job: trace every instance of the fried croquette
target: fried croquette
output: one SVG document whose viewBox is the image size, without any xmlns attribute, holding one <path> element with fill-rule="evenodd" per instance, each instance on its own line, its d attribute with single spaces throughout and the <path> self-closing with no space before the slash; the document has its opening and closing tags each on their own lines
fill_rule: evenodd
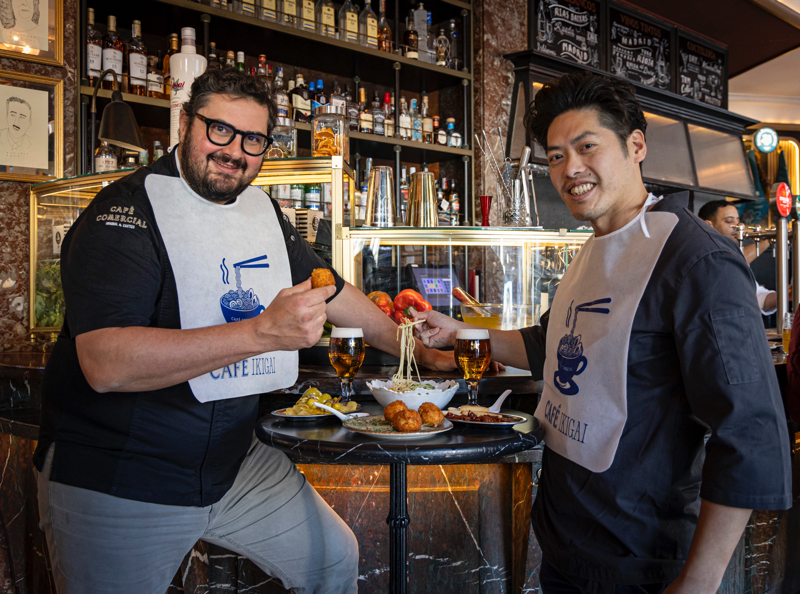
<svg viewBox="0 0 800 594">
<path fill-rule="evenodd" d="M 326 268 L 317 268 L 312 271 L 311 279 L 312 283 L 312 288 L 314 289 L 331 285 L 335 285 L 335 279 L 331 271 Z"/>
<path fill-rule="evenodd" d="M 426 402 L 419 406 L 418 410 L 424 425 L 435 427 L 442 425 L 444 421 L 444 416 L 441 409 L 432 403 Z"/>
<path fill-rule="evenodd" d="M 393 416 L 398 412 L 402 410 L 406 410 L 408 408 L 404 402 L 399 400 L 391 403 L 384 408 L 384 418 L 392 423 Z"/>
<path fill-rule="evenodd" d="M 422 426 L 422 420 L 420 414 L 416 411 L 408 409 L 396 412 L 392 418 L 392 424 L 396 431 L 407 433 L 419 431 Z"/>
</svg>

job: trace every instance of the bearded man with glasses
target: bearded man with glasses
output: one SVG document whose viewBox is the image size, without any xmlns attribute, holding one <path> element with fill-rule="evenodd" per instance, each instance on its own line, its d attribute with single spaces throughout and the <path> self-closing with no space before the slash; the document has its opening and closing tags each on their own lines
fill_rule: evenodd
<svg viewBox="0 0 800 594">
<path fill-rule="evenodd" d="M 72 227 L 62 243 L 62 280 L 66 304 L 65 322 L 44 374 L 40 436 L 34 460 L 38 473 L 40 524 L 46 535 L 58 593 L 164 593 L 185 556 L 199 538 L 246 556 L 287 588 L 299 592 L 357 593 L 358 547 L 353 533 L 283 454 L 254 438 L 260 396 L 295 384 L 298 371 L 297 350 L 315 345 L 327 319 L 338 326 L 362 327 L 368 343 L 399 356 L 396 327 L 365 295 L 334 273 L 335 286 L 311 289 L 311 270 L 327 267 L 282 214 L 277 203 L 251 184 L 258 173 L 277 117 L 273 98 L 258 79 L 232 69 L 210 70 L 195 80 L 180 117 L 181 142 L 172 152 L 101 190 Z M 453 356 L 417 345 L 416 359 L 435 369 L 454 369 Z"/>
</svg>

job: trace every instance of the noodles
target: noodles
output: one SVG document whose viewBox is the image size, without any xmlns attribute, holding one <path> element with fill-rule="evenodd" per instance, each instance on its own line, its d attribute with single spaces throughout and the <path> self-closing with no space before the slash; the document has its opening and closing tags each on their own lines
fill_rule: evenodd
<svg viewBox="0 0 800 594">
<path fill-rule="evenodd" d="M 421 320 L 414 322 L 406 322 L 399 325 L 398 330 L 398 338 L 401 342 L 401 348 L 399 371 L 392 376 L 392 390 L 399 392 L 403 392 L 416 389 L 421 382 L 420 376 L 414 355 L 415 341 L 413 334 L 413 326 L 421 323 L 425 320 Z M 413 369 L 415 369 L 419 383 L 413 382 Z"/>
</svg>

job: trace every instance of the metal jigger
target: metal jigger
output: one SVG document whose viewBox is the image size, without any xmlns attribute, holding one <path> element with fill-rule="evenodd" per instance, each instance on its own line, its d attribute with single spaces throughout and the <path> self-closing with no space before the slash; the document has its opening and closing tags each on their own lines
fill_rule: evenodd
<svg viewBox="0 0 800 594">
<path fill-rule="evenodd" d="M 413 227 L 438 227 L 438 219 L 434 181 L 434 174 L 430 172 L 413 172 L 410 182 L 407 225 Z"/>
<path fill-rule="evenodd" d="M 392 168 L 387 166 L 373 166 L 370 171 L 368 183 L 367 201 L 365 221 L 365 226 L 372 227 L 390 227 L 394 226 L 395 210 L 395 201 L 393 175 Z"/>
</svg>

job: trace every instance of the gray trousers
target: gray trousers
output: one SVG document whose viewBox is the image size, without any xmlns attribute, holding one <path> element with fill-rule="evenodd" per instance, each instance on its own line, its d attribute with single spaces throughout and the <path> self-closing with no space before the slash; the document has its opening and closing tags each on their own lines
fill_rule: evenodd
<svg viewBox="0 0 800 594">
<path fill-rule="evenodd" d="M 254 437 L 249 451 L 231 488 L 218 503 L 205 507 L 182 507 L 139 502 L 49 481 L 54 445 L 49 451 L 43 470 L 38 476 L 40 527 L 45 533 L 52 564 L 52 570 L 58 594 L 165 594 L 183 559 L 198 539 L 222 546 L 248 558 L 269 575 L 280 580 L 286 588 L 299 593 L 357 593 L 358 561 L 358 543 L 350 529 L 316 492 L 285 454 L 263 444 Z"/>
</svg>

